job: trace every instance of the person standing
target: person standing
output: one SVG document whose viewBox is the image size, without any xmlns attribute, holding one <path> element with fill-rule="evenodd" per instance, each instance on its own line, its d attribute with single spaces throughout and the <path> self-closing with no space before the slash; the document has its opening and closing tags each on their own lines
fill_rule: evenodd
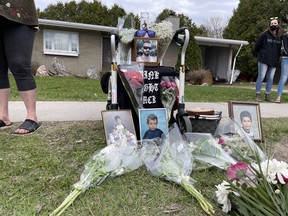
<svg viewBox="0 0 288 216">
<path fill-rule="evenodd" d="M 35 4 L 33 0 L 9 0 L 5 1 L 1 1 L 0 6 L 0 127 L 2 128 L 9 127 L 13 125 L 9 117 L 8 104 L 10 93 L 10 86 L 8 72 L 8 68 L 13 75 L 20 95 L 25 105 L 27 111 L 26 116 L 26 120 L 15 130 L 13 134 L 19 134 L 21 135 L 31 133 L 37 130 L 41 124 L 37 122 L 36 107 L 36 83 L 31 70 L 31 61 L 35 34 L 38 28 L 38 19 Z"/>
<path fill-rule="evenodd" d="M 275 103 L 280 103 L 281 101 L 281 99 L 282 93 L 285 87 L 286 81 L 287 83 L 288 75 L 288 35 L 287 35 L 288 33 L 287 33 L 282 36 L 283 50 L 281 65 L 281 72 L 280 79 L 278 84 L 277 99 L 276 97 Z"/>
<path fill-rule="evenodd" d="M 271 91 L 273 83 L 274 76 L 281 52 L 281 37 L 282 33 L 280 25 L 280 20 L 276 17 L 272 17 L 269 21 L 268 29 L 261 34 L 256 42 L 254 52 L 256 56 L 257 54 L 258 60 L 258 76 L 256 82 L 256 101 L 260 102 L 262 101 L 261 96 L 261 90 L 263 81 L 266 75 L 266 84 L 265 101 L 271 101 L 270 96 Z"/>
</svg>

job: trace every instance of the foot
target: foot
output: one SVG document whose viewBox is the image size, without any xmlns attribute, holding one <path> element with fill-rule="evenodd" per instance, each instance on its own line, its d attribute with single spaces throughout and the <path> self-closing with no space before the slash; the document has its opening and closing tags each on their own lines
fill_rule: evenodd
<svg viewBox="0 0 288 216">
<path fill-rule="evenodd" d="M 13 126 L 13 123 L 9 121 L 0 120 L 0 129 L 4 129 L 9 128 Z"/>
<path fill-rule="evenodd" d="M 34 121 L 30 119 L 26 119 L 15 131 L 13 134 L 19 135 L 23 135 L 32 133 L 38 129 L 41 125 L 41 123 L 39 123 L 36 121 Z"/>
<path fill-rule="evenodd" d="M 277 103 L 281 103 L 281 97 L 279 96 L 277 96 L 276 100 L 273 102 Z"/>
</svg>

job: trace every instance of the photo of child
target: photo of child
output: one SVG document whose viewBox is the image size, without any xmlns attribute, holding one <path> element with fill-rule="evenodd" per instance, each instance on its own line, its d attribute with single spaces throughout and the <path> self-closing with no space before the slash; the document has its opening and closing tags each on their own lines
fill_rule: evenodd
<svg viewBox="0 0 288 216">
<path fill-rule="evenodd" d="M 252 130 L 252 118 L 251 113 L 246 110 L 245 110 L 240 113 L 240 119 L 242 127 L 242 128 L 247 135 L 252 138 L 254 138 L 254 134 Z"/>
<path fill-rule="evenodd" d="M 154 109 L 139 109 L 139 113 L 140 133 L 142 139 L 154 139 L 157 145 L 161 144 L 161 137 L 163 137 L 168 131 L 168 126 L 166 110 L 165 108 L 156 108 Z"/>
<path fill-rule="evenodd" d="M 103 123 L 104 123 L 104 128 L 106 137 L 107 145 L 114 144 L 121 146 L 124 145 L 136 145 L 137 143 L 136 133 L 135 131 L 134 124 L 131 112 L 131 110 L 104 110 L 102 111 L 101 111 Z"/>
<path fill-rule="evenodd" d="M 161 137 L 163 133 L 163 131 L 161 129 L 157 128 L 158 124 L 158 117 L 154 114 L 149 114 L 147 118 L 147 124 L 149 128 L 150 129 L 146 130 L 145 135 L 144 133 L 143 139 L 150 139 L 157 138 L 161 138 Z"/>
</svg>

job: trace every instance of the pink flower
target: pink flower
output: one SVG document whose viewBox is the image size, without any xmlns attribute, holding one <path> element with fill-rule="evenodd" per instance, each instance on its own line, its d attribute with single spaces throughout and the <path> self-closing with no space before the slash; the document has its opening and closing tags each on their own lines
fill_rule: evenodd
<svg viewBox="0 0 288 216">
<path fill-rule="evenodd" d="M 239 181 L 243 178 L 245 178 L 252 172 L 249 169 L 248 165 L 244 162 L 238 162 L 235 164 L 233 164 L 228 167 L 227 172 L 228 179 L 233 180 Z"/>
<path fill-rule="evenodd" d="M 218 144 L 223 144 L 225 141 L 226 140 L 222 137 L 221 136 L 218 140 Z"/>
</svg>

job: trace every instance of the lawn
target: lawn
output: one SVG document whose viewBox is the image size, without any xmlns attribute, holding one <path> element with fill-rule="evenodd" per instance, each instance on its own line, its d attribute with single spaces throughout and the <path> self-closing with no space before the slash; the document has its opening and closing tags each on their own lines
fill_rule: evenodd
<svg viewBox="0 0 288 216">
<path fill-rule="evenodd" d="M 106 146 L 106 143 L 102 121 L 81 121 L 77 122 L 44 122 L 41 128 L 35 133 L 28 136 L 14 136 L 9 133 L 16 128 L 0 130 L 0 165 L 1 169 L 0 186 L 0 215 L 22 215 L 26 216 L 37 215 L 48 215 L 62 202 L 72 189 L 73 184 L 77 182 L 83 169 L 85 162 L 92 156 L 94 152 Z M 99 216 L 106 215 L 125 215 L 129 216 L 156 215 L 175 215 L 184 216 L 189 215 L 200 216 L 205 215 L 196 200 L 180 187 L 152 176 L 143 167 L 135 171 L 119 177 L 105 180 L 101 185 L 92 188 L 81 195 L 62 215 L 95 215 Z M 69 77 L 37 77 L 39 100 L 76 100 L 82 101 L 105 100 L 105 94 L 101 95 L 99 81 Z M 254 90 L 234 88 L 230 86 L 226 87 L 208 86 L 210 87 L 188 86 L 187 95 L 191 100 L 200 101 L 224 101 L 223 97 L 235 100 L 238 99 L 244 101 L 254 99 Z M 195 186 L 214 206 L 216 216 L 224 215 L 216 203 L 215 190 L 215 185 L 223 181 L 224 172 L 215 168 L 200 170 L 194 170 L 192 176 L 196 181 Z M 263 132 L 265 140 L 262 145 L 272 150 L 275 145 L 287 143 L 288 123 L 288 118 L 280 119 L 263 119 Z M 12 86 L 13 100 L 18 100 L 15 91 L 15 86 Z M 232 89 L 227 92 L 227 88 Z"/>
<path fill-rule="evenodd" d="M 96 80 L 73 77 L 42 77 L 36 76 L 37 88 L 38 93 L 37 97 L 39 101 L 106 101 L 107 95 L 103 93 L 100 85 L 100 81 Z M 254 84 L 248 83 L 236 83 L 232 85 L 225 83 L 222 85 L 200 86 L 190 85 L 185 85 L 185 101 L 190 102 L 227 102 L 228 100 L 243 101 L 255 101 L 255 93 Z M 18 93 L 16 89 L 14 80 L 10 78 L 11 82 L 11 100 L 20 100 Z M 288 95 L 284 93 L 282 97 L 282 102 L 288 102 Z M 271 94 L 272 99 L 276 98 L 276 91 L 274 90 Z M 278 86 L 274 86 L 274 89 Z"/>
</svg>

